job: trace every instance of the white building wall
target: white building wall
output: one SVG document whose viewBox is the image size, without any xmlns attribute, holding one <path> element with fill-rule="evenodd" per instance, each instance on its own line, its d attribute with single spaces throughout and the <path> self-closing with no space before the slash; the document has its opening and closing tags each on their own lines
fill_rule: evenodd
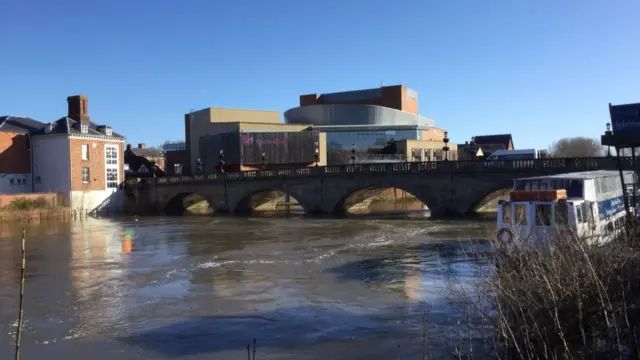
<svg viewBox="0 0 640 360">
<path fill-rule="evenodd" d="M 118 210 L 123 206 L 125 198 L 125 194 L 124 190 L 109 189 L 105 190 L 83 191 L 71 191 L 71 209 L 83 213 L 85 212 L 90 213 L 96 211 L 114 211 Z"/>
<path fill-rule="evenodd" d="M 33 171 L 34 192 L 61 192 L 65 194 L 65 200 L 69 201 L 68 195 L 70 191 L 71 184 L 70 171 L 69 140 L 66 135 L 59 136 L 53 135 L 47 136 L 34 136 L 32 139 L 33 163 L 32 167 Z"/>
<path fill-rule="evenodd" d="M 32 178 L 31 174 L 6 174 L 2 173 L 4 174 L 0 174 L 0 194 L 14 194 L 31 193 L 33 189 L 32 186 Z"/>
</svg>

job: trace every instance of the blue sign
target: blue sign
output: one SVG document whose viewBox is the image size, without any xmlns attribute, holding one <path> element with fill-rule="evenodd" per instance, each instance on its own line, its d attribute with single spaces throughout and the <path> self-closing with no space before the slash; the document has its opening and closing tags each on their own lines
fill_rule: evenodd
<svg viewBox="0 0 640 360">
<path fill-rule="evenodd" d="M 625 210 L 624 203 L 624 199 L 622 195 L 618 197 L 598 202 L 599 218 L 603 220 L 619 213 Z"/>
<path fill-rule="evenodd" d="M 640 133 L 640 103 L 638 104 L 631 104 L 610 106 L 610 113 L 612 128 L 614 134 L 621 134 Z"/>
</svg>

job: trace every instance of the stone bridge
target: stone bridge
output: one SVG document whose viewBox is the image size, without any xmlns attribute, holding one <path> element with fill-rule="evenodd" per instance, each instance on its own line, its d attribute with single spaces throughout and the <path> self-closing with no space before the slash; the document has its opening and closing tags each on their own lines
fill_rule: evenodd
<svg viewBox="0 0 640 360">
<path fill-rule="evenodd" d="M 482 161 L 450 161 L 370 164 L 256 171 L 147 179 L 129 179 L 126 186 L 131 202 L 138 213 L 163 213 L 169 204 L 193 195 L 206 199 L 214 212 L 242 212 L 260 205 L 260 201 L 266 201 L 271 197 L 263 195 L 276 191 L 284 193 L 295 199 L 307 213 L 340 213 L 368 197 L 373 189 L 397 188 L 412 194 L 429 208 L 433 216 L 461 215 L 471 213 L 479 203 L 489 195 L 512 187 L 513 178 L 537 176 L 592 170 L 616 170 L 618 163 L 614 157 L 593 158 L 553 158 L 532 160 Z M 630 158 L 621 158 L 621 167 L 631 170 L 633 166 Z"/>
</svg>

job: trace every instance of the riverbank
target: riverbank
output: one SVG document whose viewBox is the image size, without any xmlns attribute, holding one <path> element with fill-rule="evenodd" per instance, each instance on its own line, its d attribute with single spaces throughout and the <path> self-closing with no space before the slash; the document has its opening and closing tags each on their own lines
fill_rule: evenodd
<svg viewBox="0 0 640 360">
<path fill-rule="evenodd" d="M 67 207 L 59 207 L 57 208 L 46 208 L 26 210 L 0 210 L 0 223 L 12 222 L 15 223 L 25 223 L 38 222 L 48 220 L 53 220 L 68 221 L 72 216 L 71 210 Z"/>
<path fill-rule="evenodd" d="M 565 358 L 586 359 L 640 359 L 640 242 L 638 229 L 628 229 L 629 235 L 603 247 L 587 247 L 583 240 L 571 235 L 550 239 L 555 248 L 533 248 L 529 246 L 518 246 L 507 251 L 495 251 L 488 260 L 492 266 L 485 275 L 486 281 L 471 289 L 463 289 L 453 296 L 467 313 L 468 340 L 464 339 L 462 349 L 470 349 L 471 334 L 485 333 L 485 341 L 495 340 L 494 351 L 498 358 L 553 359 Z"/>
</svg>

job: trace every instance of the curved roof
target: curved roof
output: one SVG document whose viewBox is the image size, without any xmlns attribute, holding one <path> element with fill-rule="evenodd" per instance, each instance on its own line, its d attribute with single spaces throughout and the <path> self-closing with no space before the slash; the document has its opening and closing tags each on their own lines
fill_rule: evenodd
<svg viewBox="0 0 640 360">
<path fill-rule="evenodd" d="M 291 124 L 310 124 L 319 126 L 336 125 L 411 125 L 434 126 L 434 120 L 422 116 L 382 106 L 357 104 L 320 104 L 318 105 L 310 105 L 298 107 L 287 110 L 284 114 L 286 123 Z"/>
</svg>

